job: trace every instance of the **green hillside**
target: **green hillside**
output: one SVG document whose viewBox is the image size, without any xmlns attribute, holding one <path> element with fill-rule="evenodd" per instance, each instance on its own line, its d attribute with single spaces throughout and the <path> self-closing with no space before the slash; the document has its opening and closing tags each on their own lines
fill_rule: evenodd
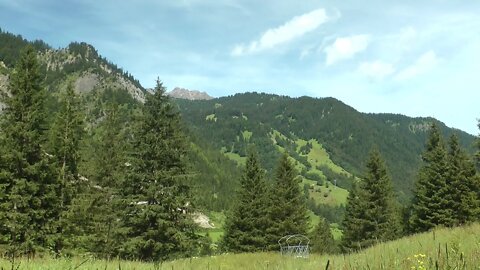
<svg viewBox="0 0 480 270">
<path fill-rule="evenodd" d="M 73 42 L 65 48 L 55 49 L 41 41 L 28 41 L 21 36 L 5 32 L 0 29 L 0 91 L 6 88 L 8 75 L 13 68 L 21 50 L 28 45 L 32 45 L 37 50 L 41 73 L 44 78 L 44 85 L 48 92 L 47 107 L 49 111 L 47 122 L 52 124 L 59 106 L 59 92 L 67 87 L 68 82 L 73 82 L 75 92 L 79 94 L 81 101 L 82 112 L 86 121 L 86 132 L 83 140 L 79 165 L 81 169 L 80 173 L 88 179 L 94 179 L 94 169 L 95 144 L 102 132 L 102 122 L 108 110 L 113 104 L 118 107 L 119 122 L 116 131 L 127 137 L 133 120 L 148 93 L 133 76 L 100 55 L 93 46 L 86 43 Z M 237 178 L 231 175 L 239 175 L 237 166 L 218 151 L 204 138 L 190 135 L 191 147 L 187 158 L 193 173 L 190 176 L 190 182 L 196 194 L 196 206 L 201 209 L 215 210 L 220 211 L 229 207 L 231 203 L 230 195 L 234 192 L 236 186 Z"/>
<path fill-rule="evenodd" d="M 44 258 L 27 259 L 21 260 L 19 270 L 26 270 L 49 269 L 53 270 L 74 269 L 133 269 L 142 270 L 165 269 L 296 269 L 341 269 L 352 270 L 375 269 L 413 269 L 417 270 L 428 269 L 478 269 L 480 224 L 474 224 L 469 226 L 450 229 L 438 229 L 431 232 L 415 235 L 390 242 L 382 243 L 357 253 L 342 255 L 321 255 L 313 254 L 306 258 L 296 258 L 288 256 L 283 256 L 278 253 L 261 253 L 227 254 L 205 257 L 184 259 L 175 261 L 159 263 L 147 263 L 115 260 L 109 261 L 96 260 L 88 257 L 62 258 L 58 259 Z M 9 269 L 12 263 L 0 258 L 0 268 Z"/>
<path fill-rule="evenodd" d="M 369 114 L 361 113 L 334 98 L 313 98 L 307 97 L 293 98 L 261 93 L 246 93 L 204 101 L 176 100 L 187 124 L 198 137 L 211 138 L 212 144 L 228 156 L 238 161 L 245 156 L 245 150 L 248 144 L 254 144 L 260 153 L 262 164 L 269 170 L 273 169 L 282 149 L 287 149 L 292 157 L 296 159 L 302 176 L 312 179 L 315 175 L 324 180 L 327 172 L 330 176 L 330 182 L 337 178 L 337 186 L 349 190 L 353 176 L 361 178 L 366 157 L 372 147 L 377 146 L 385 159 L 394 183 L 394 187 L 403 202 L 410 197 L 420 160 L 420 154 L 423 150 L 429 123 L 438 121 L 432 118 L 413 118 L 392 114 Z M 472 151 L 474 137 L 462 131 L 449 128 L 439 122 L 445 137 L 456 132 L 463 146 Z M 248 141 L 243 135 L 245 131 L 249 132 Z"/>
</svg>

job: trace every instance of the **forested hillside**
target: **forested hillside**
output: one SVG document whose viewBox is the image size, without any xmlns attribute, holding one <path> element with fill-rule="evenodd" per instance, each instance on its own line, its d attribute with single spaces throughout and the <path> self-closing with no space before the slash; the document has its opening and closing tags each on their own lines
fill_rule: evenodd
<svg viewBox="0 0 480 270">
<path fill-rule="evenodd" d="M 359 177 L 363 177 L 366 157 L 371 148 L 376 145 L 384 157 L 391 174 L 396 192 L 404 199 L 410 196 L 413 185 L 421 160 L 420 155 L 424 147 L 430 125 L 434 122 L 438 123 L 445 138 L 454 133 L 458 134 L 462 146 L 473 152 L 473 143 L 474 137 L 462 131 L 449 128 L 432 118 L 412 118 L 401 115 L 389 114 L 364 114 L 333 98 L 313 98 L 307 97 L 293 98 L 261 93 L 246 93 L 207 101 L 197 101 L 177 100 L 184 119 L 198 137 L 208 138 L 216 148 L 235 160 L 242 162 L 248 144 L 254 144 L 259 152 L 262 163 L 269 171 L 273 168 L 281 150 L 286 149 L 301 164 L 299 168 L 305 178 L 315 180 L 315 174 L 332 182 L 336 178 L 339 186 L 349 190 L 351 183 L 340 169 Z M 334 165 L 326 161 L 316 162 L 309 154 L 317 142 L 325 149 Z"/>
<path fill-rule="evenodd" d="M 99 177 L 95 174 L 101 169 L 102 163 L 98 161 L 104 159 L 106 153 L 98 154 L 104 135 L 118 141 L 116 145 L 105 145 L 104 148 L 117 147 L 117 155 L 122 155 L 130 150 L 121 145 L 129 136 L 133 121 L 138 113 L 148 93 L 133 76 L 100 55 L 93 46 L 85 43 L 73 42 L 66 48 L 54 49 L 42 41 L 38 40 L 33 42 L 28 41 L 21 36 L 5 32 L 0 29 L 0 92 L 7 88 L 9 74 L 13 69 L 22 49 L 31 44 L 36 49 L 39 66 L 39 70 L 42 77 L 42 84 L 46 89 L 47 124 L 52 126 L 60 105 L 61 93 L 71 81 L 75 93 L 79 95 L 80 110 L 85 123 L 85 133 L 80 144 L 79 171 L 86 179 L 95 179 Z M 188 165 L 191 169 L 190 181 L 196 192 L 195 201 L 200 209 L 221 210 L 228 208 L 231 203 L 230 196 L 234 191 L 238 180 L 231 175 L 238 175 L 236 164 L 227 158 L 203 138 L 189 135 Z M 106 121 L 113 112 L 115 119 L 110 124 Z M 184 131 L 188 133 L 188 128 L 183 126 Z"/>
</svg>

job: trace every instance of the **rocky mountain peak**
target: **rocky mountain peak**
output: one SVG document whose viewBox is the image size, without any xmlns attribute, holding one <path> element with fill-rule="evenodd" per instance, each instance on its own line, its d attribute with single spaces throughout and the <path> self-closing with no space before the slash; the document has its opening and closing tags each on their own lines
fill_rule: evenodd
<svg viewBox="0 0 480 270">
<path fill-rule="evenodd" d="M 176 87 L 172 90 L 173 91 L 166 93 L 170 96 L 174 98 L 184 99 L 193 100 L 209 100 L 214 98 L 212 97 L 205 92 L 203 92 L 196 90 L 189 90 L 184 88 Z"/>
</svg>

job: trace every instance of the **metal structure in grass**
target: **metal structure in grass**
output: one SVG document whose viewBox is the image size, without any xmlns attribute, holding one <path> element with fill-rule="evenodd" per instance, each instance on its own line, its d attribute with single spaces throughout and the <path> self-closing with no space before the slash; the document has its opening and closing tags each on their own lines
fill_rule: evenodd
<svg viewBox="0 0 480 270">
<path fill-rule="evenodd" d="M 309 245 L 310 241 L 309 238 L 304 235 L 298 234 L 292 235 L 287 235 L 279 239 L 278 242 L 280 247 L 280 251 L 282 255 L 289 255 L 297 257 L 306 258 L 309 256 Z"/>
</svg>

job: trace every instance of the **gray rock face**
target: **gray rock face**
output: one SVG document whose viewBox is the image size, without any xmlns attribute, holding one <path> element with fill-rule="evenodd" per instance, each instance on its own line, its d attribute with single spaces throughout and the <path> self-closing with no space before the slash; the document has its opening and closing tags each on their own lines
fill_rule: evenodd
<svg viewBox="0 0 480 270">
<path fill-rule="evenodd" d="M 98 75 L 89 73 L 86 74 L 78 78 L 75 82 L 75 91 L 78 93 L 86 93 L 91 91 L 96 87 L 99 82 Z"/>
<path fill-rule="evenodd" d="M 166 94 L 174 98 L 184 99 L 193 100 L 209 100 L 214 98 L 212 97 L 205 92 L 201 92 L 196 90 L 190 90 L 183 88 L 176 87 L 171 91 Z"/>
</svg>

